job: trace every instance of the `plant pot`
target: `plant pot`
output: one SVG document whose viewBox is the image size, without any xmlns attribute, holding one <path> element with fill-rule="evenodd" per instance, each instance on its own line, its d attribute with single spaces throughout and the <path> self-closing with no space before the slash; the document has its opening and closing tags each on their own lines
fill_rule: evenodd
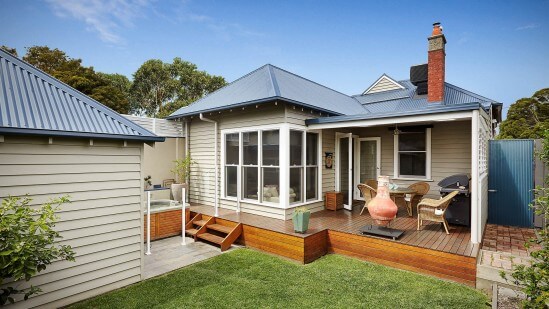
<svg viewBox="0 0 549 309">
<path fill-rule="evenodd" d="M 310 216 L 310 212 L 308 211 L 309 212 L 298 213 L 293 216 L 294 231 L 298 233 L 306 233 L 306 232 L 308 228 Z"/>
<path fill-rule="evenodd" d="M 188 189 L 188 185 L 185 183 L 179 184 L 181 183 L 175 183 L 171 184 L 171 189 L 172 195 L 174 199 L 175 200 L 182 203 L 182 189 L 184 188 L 186 189 L 186 193 L 187 195 L 189 194 Z"/>
</svg>

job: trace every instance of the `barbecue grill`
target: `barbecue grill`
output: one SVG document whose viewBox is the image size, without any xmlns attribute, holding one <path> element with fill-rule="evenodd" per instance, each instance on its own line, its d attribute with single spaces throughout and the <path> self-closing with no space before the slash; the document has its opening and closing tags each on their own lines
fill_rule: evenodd
<svg viewBox="0 0 549 309">
<path fill-rule="evenodd" d="M 462 174 L 457 174 L 445 178 L 438 183 L 440 187 L 440 192 L 443 197 L 449 193 L 457 190 L 459 193 L 453 199 L 446 211 L 445 216 L 448 223 L 467 226 L 470 226 L 471 203 L 470 192 L 469 179 L 468 175 Z"/>
</svg>

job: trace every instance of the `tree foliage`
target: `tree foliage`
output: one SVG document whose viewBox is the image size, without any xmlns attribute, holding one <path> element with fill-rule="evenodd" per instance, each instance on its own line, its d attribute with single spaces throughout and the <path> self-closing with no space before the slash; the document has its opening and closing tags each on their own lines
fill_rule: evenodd
<svg viewBox="0 0 549 309">
<path fill-rule="evenodd" d="M 530 255 L 532 259 L 529 265 L 519 265 L 515 266 L 511 275 L 515 284 L 522 286 L 527 298 L 523 303 L 523 308 L 546 308 L 549 304 L 549 179 L 545 179 L 545 183 L 544 187 L 539 187 L 534 190 L 535 195 L 535 199 L 532 206 L 535 210 L 536 214 L 543 216 L 545 225 L 539 232 L 539 237 L 531 240 L 524 245 L 529 249 L 533 243 L 542 247 L 541 249 L 531 252 Z M 543 147 L 539 155 L 544 164 L 549 165 L 549 130 L 545 130 L 543 137 Z M 502 277 L 507 277 L 503 272 Z"/>
<path fill-rule="evenodd" d="M 28 48 L 26 53 L 23 59 L 36 67 L 105 105 L 120 113 L 127 113 L 129 109 L 128 93 L 124 93 L 119 84 L 119 77 L 95 72 L 94 67 L 86 67 L 82 65 L 82 60 L 71 58 L 64 52 L 56 48 L 52 49 L 47 46 L 33 46 Z"/>
<path fill-rule="evenodd" d="M 498 138 L 503 139 L 522 139 L 541 138 L 545 130 L 549 129 L 549 88 L 545 88 L 536 92 L 532 97 L 520 99 L 510 106 L 506 120 L 502 121 L 500 132 Z"/>
<path fill-rule="evenodd" d="M 69 201 L 67 197 L 63 197 L 51 200 L 37 209 L 33 209 L 30 205 L 31 199 L 27 198 L 9 197 L 2 201 L 0 208 L 0 286 L 6 279 L 10 279 L 15 283 L 20 280 L 28 281 L 39 272 L 45 270 L 48 265 L 58 259 L 74 261 L 74 253 L 69 245 L 59 245 L 54 242 L 62 237 L 53 229 L 58 218 L 55 213 L 62 204 Z M 13 284 L 0 290 L 0 304 L 13 303 L 15 294 L 23 294 L 25 299 L 34 294 L 40 292 L 39 288 L 32 286 L 26 289 L 21 289 Z"/>
<path fill-rule="evenodd" d="M 224 86 L 226 83 L 224 78 L 220 76 L 211 75 L 204 71 L 200 71 L 195 64 L 185 61 L 180 58 L 174 58 L 173 63 L 166 63 L 157 59 L 148 60 L 136 71 L 131 91 L 131 112 L 139 114 L 145 114 L 151 117 L 166 117 L 181 107 L 186 106 L 196 100 Z"/>
<path fill-rule="evenodd" d="M 16 57 L 18 57 L 18 54 L 16 49 L 14 48 L 9 47 L 4 45 L 1 45 L 0 48 L 1 49 L 7 52 Z"/>
</svg>

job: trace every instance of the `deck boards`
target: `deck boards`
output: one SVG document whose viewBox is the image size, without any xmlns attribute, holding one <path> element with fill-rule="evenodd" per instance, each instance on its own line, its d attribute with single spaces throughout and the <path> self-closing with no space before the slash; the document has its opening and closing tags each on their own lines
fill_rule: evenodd
<svg viewBox="0 0 549 309">
<path fill-rule="evenodd" d="M 228 220 L 252 226 L 297 237 L 305 238 L 324 230 L 332 230 L 356 235 L 361 227 L 373 223 L 373 221 L 367 212 L 359 215 L 361 207 L 354 207 L 353 211 L 340 210 L 335 212 L 326 210 L 312 213 L 308 232 L 304 234 L 294 233 L 292 220 L 285 221 L 246 213 L 238 213 L 225 209 L 219 208 L 219 217 Z M 406 231 L 396 242 L 408 245 L 476 258 L 479 250 L 479 244 L 471 244 L 470 239 L 470 228 L 454 225 L 450 225 L 450 235 L 445 234 L 441 224 L 424 221 L 421 231 L 417 231 L 417 217 L 408 217 L 404 208 L 400 208 L 396 218 L 389 227 Z M 195 205 L 190 210 L 212 216 L 214 212 L 213 206 Z M 367 238 L 376 236 L 363 236 Z M 392 240 L 381 238 L 388 241 Z"/>
</svg>

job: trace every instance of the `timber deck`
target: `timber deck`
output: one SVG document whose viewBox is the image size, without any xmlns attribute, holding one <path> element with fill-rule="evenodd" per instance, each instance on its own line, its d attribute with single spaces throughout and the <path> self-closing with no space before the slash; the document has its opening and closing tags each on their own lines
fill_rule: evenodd
<svg viewBox="0 0 549 309">
<path fill-rule="evenodd" d="M 312 214 L 307 234 L 294 233 L 292 220 L 281 220 L 219 208 L 217 220 L 221 222 L 225 220 L 242 224 L 242 233 L 238 242 L 246 246 L 259 249 L 305 263 L 311 262 L 327 253 L 334 253 L 357 257 L 366 260 L 398 268 L 431 275 L 474 286 L 476 278 L 476 258 L 479 253 L 480 246 L 470 242 L 470 229 L 462 226 L 450 226 L 450 235 L 446 234 L 440 224 L 425 222 L 421 230 L 417 231 L 417 217 L 408 217 L 404 208 L 400 208 L 396 219 L 391 222 L 390 228 L 405 230 L 404 234 L 397 240 L 359 234 L 359 228 L 374 222 L 366 211 L 360 216 L 361 206 L 355 206 L 353 211 L 342 210 L 336 211 L 323 210 Z M 214 214 L 214 207 L 194 204 L 190 211 L 211 216 Z"/>
</svg>

